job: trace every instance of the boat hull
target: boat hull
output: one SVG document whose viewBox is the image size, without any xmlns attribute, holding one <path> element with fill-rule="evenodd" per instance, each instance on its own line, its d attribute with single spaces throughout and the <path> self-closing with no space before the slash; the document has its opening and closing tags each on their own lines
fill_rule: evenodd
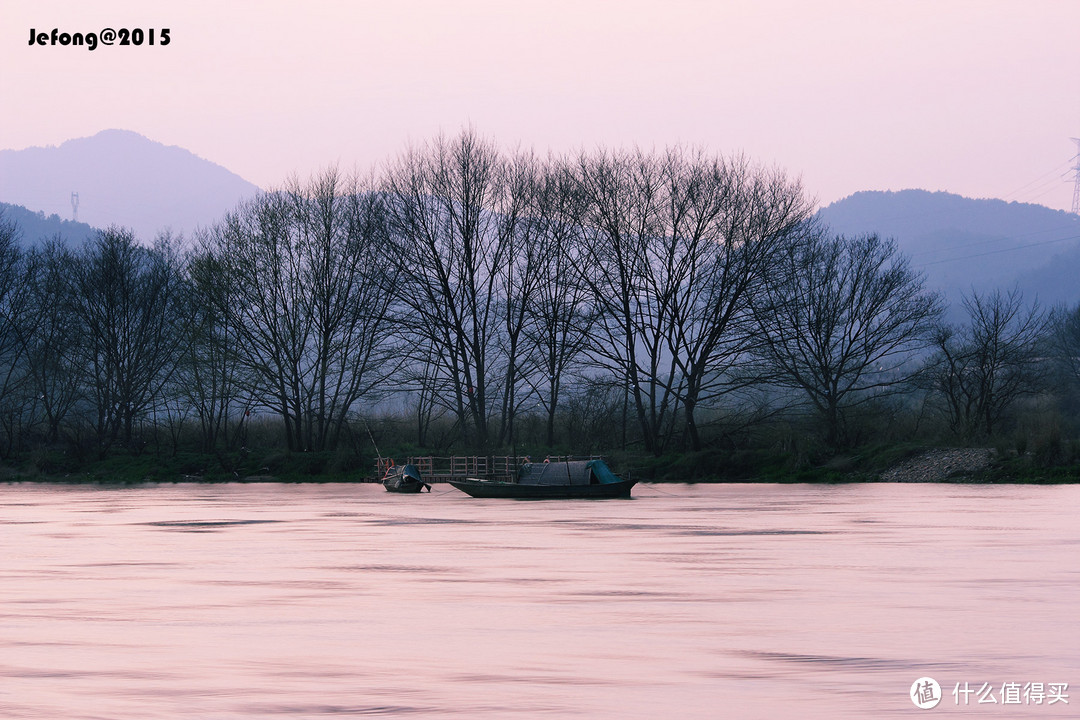
<svg viewBox="0 0 1080 720">
<path fill-rule="evenodd" d="M 409 464 L 408 465 L 391 467 L 387 472 L 382 482 L 387 492 L 406 493 L 419 493 L 426 489 L 430 492 L 431 486 L 423 481 L 418 469 L 415 465 Z"/>
<path fill-rule="evenodd" d="M 421 481 L 397 478 L 383 481 L 384 488 L 389 492 L 404 493 L 421 493 L 425 488 L 430 491 L 430 486 Z"/>
<path fill-rule="evenodd" d="M 632 488 L 636 481 L 629 480 L 612 483 L 588 484 L 529 484 L 471 479 L 449 481 L 451 485 L 473 497 L 480 498 L 537 499 L 590 499 L 629 498 Z"/>
</svg>

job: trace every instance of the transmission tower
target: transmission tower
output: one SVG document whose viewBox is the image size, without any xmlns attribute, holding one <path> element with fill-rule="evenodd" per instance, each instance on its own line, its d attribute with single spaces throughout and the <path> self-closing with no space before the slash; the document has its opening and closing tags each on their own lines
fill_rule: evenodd
<svg viewBox="0 0 1080 720">
<path fill-rule="evenodd" d="M 1080 138 L 1071 138 L 1076 143 L 1078 152 L 1074 159 L 1076 163 L 1074 167 L 1074 191 L 1072 203 L 1072 208 L 1071 212 L 1076 215 L 1080 215 Z"/>
<path fill-rule="evenodd" d="M 79 196 L 78 192 L 72 192 L 71 197 L 71 202 L 73 213 L 73 221 L 78 223 L 78 216 Z M 1076 203 L 1075 198 L 1074 200 L 1074 206 Z"/>
</svg>

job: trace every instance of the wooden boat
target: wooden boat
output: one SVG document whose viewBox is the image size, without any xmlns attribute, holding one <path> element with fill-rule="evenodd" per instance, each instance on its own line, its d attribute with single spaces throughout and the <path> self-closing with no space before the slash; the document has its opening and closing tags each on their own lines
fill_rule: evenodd
<svg viewBox="0 0 1080 720">
<path fill-rule="evenodd" d="M 426 488 L 430 493 L 431 486 L 422 480 L 419 470 L 415 465 L 411 464 L 389 467 L 382 481 L 385 489 L 390 492 L 407 493 L 420 493 Z"/>
<path fill-rule="evenodd" d="M 473 497 L 482 498 L 538 499 L 611 498 L 628 498 L 635 481 L 622 479 L 612 473 L 603 460 L 598 460 L 548 463 L 531 463 L 523 465 L 514 481 L 498 481 L 468 478 L 463 480 L 451 480 L 450 484 Z"/>
</svg>

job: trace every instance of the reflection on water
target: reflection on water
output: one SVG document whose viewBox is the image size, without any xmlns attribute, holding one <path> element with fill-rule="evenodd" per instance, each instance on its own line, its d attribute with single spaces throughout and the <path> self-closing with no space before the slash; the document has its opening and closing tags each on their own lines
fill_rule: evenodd
<svg viewBox="0 0 1080 720">
<path fill-rule="evenodd" d="M 866 718 L 918 712 L 907 695 L 916 677 L 935 677 L 945 696 L 936 714 L 994 713 L 997 717 L 1073 716 L 1080 703 L 1080 522 L 1080 487 L 896 485 L 645 485 L 636 486 L 633 500 L 524 502 L 474 499 L 441 485 L 430 495 L 389 495 L 378 485 L 166 485 L 133 489 L 0 485 L 4 553 L 0 558 L 0 716 L 39 718 L 222 718 L 311 717 Z M 962 684 L 1070 683 L 1070 705 L 957 707 L 951 690 Z"/>
</svg>

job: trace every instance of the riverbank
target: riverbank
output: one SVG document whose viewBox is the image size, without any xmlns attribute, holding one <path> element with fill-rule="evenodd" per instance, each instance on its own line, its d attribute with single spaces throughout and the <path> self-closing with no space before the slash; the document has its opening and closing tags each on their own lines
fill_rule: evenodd
<svg viewBox="0 0 1080 720">
<path fill-rule="evenodd" d="M 899 444 L 870 446 L 816 460 L 773 451 L 753 450 L 708 450 L 655 457 L 647 455 L 616 452 L 604 457 L 617 473 L 644 482 L 722 483 L 727 482 L 817 483 L 885 482 L 890 483 L 1080 483 L 1080 465 L 1052 465 L 1030 454 L 1005 453 L 990 447 L 935 447 Z M 256 459 L 245 455 L 182 453 L 166 457 L 149 454 L 129 455 L 118 453 L 105 459 L 77 461 L 66 457 L 38 457 L 0 465 L 0 481 L 76 484 L 133 484 L 171 482 L 217 483 L 232 482 L 337 483 L 379 482 L 374 473 L 374 459 L 331 453 L 273 453 Z"/>
</svg>

